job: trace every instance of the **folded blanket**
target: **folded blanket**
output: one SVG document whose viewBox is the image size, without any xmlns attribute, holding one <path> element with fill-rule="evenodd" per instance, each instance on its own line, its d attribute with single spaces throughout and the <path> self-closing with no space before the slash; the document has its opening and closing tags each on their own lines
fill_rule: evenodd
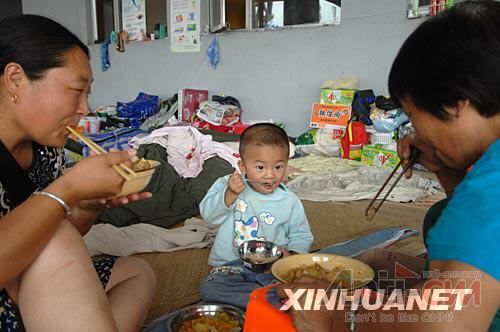
<svg viewBox="0 0 500 332">
<path fill-rule="evenodd" d="M 125 227 L 118 227 L 108 224 L 101 224 L 93 225 L 91 229 L 83 238 L 86 245 L 91 256 L 95 256 L 104 254 L 116 256 L 127 256 L 139 253 L 158 252 L 166 252 L 192 248 L 203 248 L 213 243 L 218 226 L 205 224 L 200 218 L 191 218 L 186 220 L 184 226 L 173 229 L 166 229 L 148 224 L 137 224 Z"/>
<path fill-rule="evenodd" d="M 387 168 L 382 168 L 371 166 L 362 166 L 362 164 L 329 157 L 328 161 L 316 158 L 291 162 L 291 166 L 300 170 L 292 172 L 293 179 L 287 183 L 288 189 L 292 191 L 301 199 L 316 201 L 343 201 L 343 202 L 373 198 L 389 175 L 392 170 Z M 398 202 L 412 202 L 420 198 L 438 193 L 440 187 L 437 181 L 415 174 L 409 179 L 403 177 L 386 200 Z"/>
</svg>

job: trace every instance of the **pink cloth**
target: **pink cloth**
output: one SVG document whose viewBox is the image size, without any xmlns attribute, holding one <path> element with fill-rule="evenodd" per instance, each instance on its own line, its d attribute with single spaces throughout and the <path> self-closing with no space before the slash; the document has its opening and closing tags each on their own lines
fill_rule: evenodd
<svg viewBox="0 0 500 332">
<path fill-rule="evenodd" d="M 139 145 L 146 144 L 155 143 L 165 147 L 168 155 L 168 162 L 172 165 L 179 175 L 185 178 L 190 178 L 195 177 L 202 171 L 204 161 L 213 157 L 217 156 L 227 161 L 237 170 L 238 153 L 222 143 L 212 141 L 212 136 L 201 134 L 196 128 L 189 126 L 175 126 L 173 127 L 164 127 L 153 131 L 150 135 L 140 138 L 133 138 L 130 143 L 136 149 Z"/>
</svg>

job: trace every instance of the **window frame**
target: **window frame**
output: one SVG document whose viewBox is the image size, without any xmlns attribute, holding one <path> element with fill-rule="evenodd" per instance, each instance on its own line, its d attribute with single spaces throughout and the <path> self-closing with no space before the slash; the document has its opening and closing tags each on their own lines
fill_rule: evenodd
<svg viewBox="0 0 500 332">
<path fill-rule="evenodd" d="M 253 15 L 252 14 L 252 0 L 245 0 L 245 29 L 240 29 L 228 30 L 231 31 L 252 31 L 257 32 L 261 31 L 278 30 L 283 30 L 299 28 L 309 28 L 340 25 L 341 20 L 330 23 L 308 23 L 291 25 L 283 26 L 271 29 L 267 28 L 252 28 Z M 227 31 L 228 22 L 226 21 L 225 12 L 226 0 L 209 0 L 209 8 L 208 6 L 209 13 L 208 18 L 209 16 L 209 29 L 210 33 L 215 33 L 223 31 Z M 220 16 L 222 20 L 216 24 L 217 29 L 213 29 L 214 25 L 212 21 L 212 7 L 214 2 L 218 2 L 222 12 Z"/>
<path fill-rule="evenodd" d="M 97 4 L 98 0 L 89 0 L 88 10 L 90 10 L 90 15 L 91 17 L 89 22 L 92 26 L 90 33 L 92 38 L 89 42 L 89 44 L 99 44 L 106 40 L 108 36 L 104 36 L 104 40 L 99 39 L 99 26 L 98 28 L 100 18 L 98 17 L 99 12 L 97 8 Z M 111 0 L 113 8 L 113 31 L 118 32 L 123 31 L 123 25 L 122 0 Z M 165 25 L 168 26 L 169 24 L 169 10 L 170 0 L 163 0 L 165 4 L 164 10 L 165 12 Z M 149 24 L 147 12 L 147 7 L 146 8 L 146 28 L 145 35 L 146 33 L 148 38 L 153 31 L 148 30 Z M 147 4 L 147 0 L 143 0 Z"/>
</svg>

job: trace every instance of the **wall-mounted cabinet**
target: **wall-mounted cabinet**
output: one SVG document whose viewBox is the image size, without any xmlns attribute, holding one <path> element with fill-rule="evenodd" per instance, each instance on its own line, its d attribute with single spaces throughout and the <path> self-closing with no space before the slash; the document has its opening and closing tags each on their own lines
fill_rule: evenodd
<svg viewBox="0 0 500 332">
<path fill-rule="evenodd" d="M 126 31 L 134 34 L 143 33 L 147 38 L 157 30 L 160 24 L 167 25 L 167 0 L 92 0 L 93 34 L 94 42 L 99 43 L 109 38 L 111 31 Z"/>
</svg>

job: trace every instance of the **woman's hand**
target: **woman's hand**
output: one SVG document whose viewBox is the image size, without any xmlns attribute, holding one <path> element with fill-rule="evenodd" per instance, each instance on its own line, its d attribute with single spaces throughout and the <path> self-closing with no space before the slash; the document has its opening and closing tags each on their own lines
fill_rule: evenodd
<svg viewBox="0 0 500 332">
<path fill-rule="evenodd" d="M 99 211 L 105 208 L 109 208 L 126 205 L 130 203 L 144 200 L 152 197 L 152 193 L 148 192 L 142 192 L 140 193 L 133 193 L 127 196 L 110 199 L 103 199 L 83 200 L 78 203 L 77 208 L 85 210 L 90 210 Z"/>
<path fill-rule="evenodd" d="M 403 168 L 409 163 L 412 155 L 412 149 L 417 149 L 421 152 L 419 157 L 417 158 L 417 162 L 431 171 L 436 173 L 447 167 L 439 160 L 439 159 L 436 155 L 434 148 L 426 144 L 419 139 L 415 133 L 411 133 L 398 140 L 397 149 L 398 154 L 399 158 L 403 161 Z M 412 168 L 409 168 L 406 174 L 405 174 L 408 179 L 412 176 Z"/>
<path fill-rule="evenodd" d="M 84 200 L 79 202 L 72 210 L 69 220 L 72 222 L 82 235 L 85 235 L 90 229 L 96 218 L 104 209 L 126 205 L 130 203 L 144 200 L 152 197 L 152 193 L 148 192 L 142 192 L 140 193 L 134 193 L 127 196 L 113 199 L 104 199 Z"/>
<path fill-rule="evenodd" d="M 335 311 L 330 311 L 325 308 L 325 306 L 321 306 L 321 310 L 295 310 L 292 303 L 288 312 L 292 319 L 296 330 L 300 332 L 328 332 L 332 330 L 333 322 Z M 290 284 L 279 284 L 276 289 L 278 296 L 286 301 L 290 299 L 284 290 L 286 289 L 296 294 L 299 289 L 321 289 L 326 290 L 329 286 L 329 282 L 325 281 L 325 280 L 304 276 L 298 280 Z M 306 296 L 305 293 L 299 298 L 300 307 L 303 309 Z"/>
<path fill-rule="evenodd" d="M 89 157 L 79 162 L 64 175 L 57 179 L 50 187 L 56 186 L 59 193 L 62 191 L 61 197 L 71 204 L 79 202 L 83 200 L 91 200 L 112 197 L 121 191 L 124 181 L 123 177 L 113 169 L 113 165 L 117 165 L 126 162 L 136 154 L 136 150 L 127 150 L 123 151 L 112 151 L 105 154 Z"/>
</svg>

